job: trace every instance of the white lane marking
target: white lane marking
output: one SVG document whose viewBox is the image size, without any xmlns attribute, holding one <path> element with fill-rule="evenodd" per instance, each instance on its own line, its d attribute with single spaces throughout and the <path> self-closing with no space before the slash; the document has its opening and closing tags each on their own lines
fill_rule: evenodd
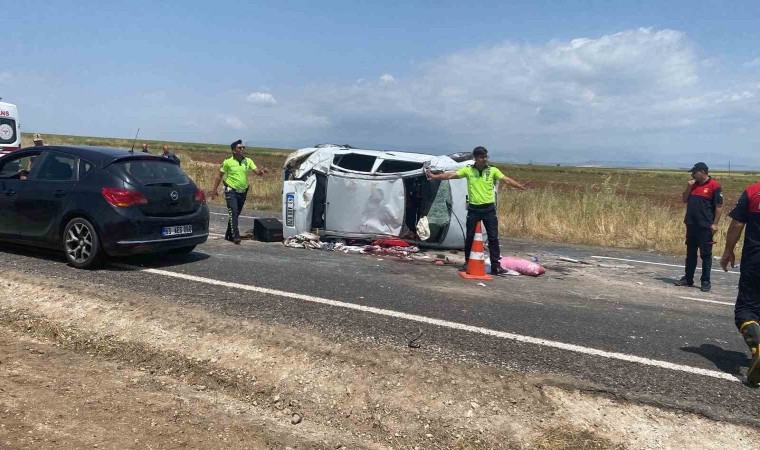
<svg viewBox="0 0 760 450">
<path fill-rule="evenodd" d="M 578 353 L 662 368 L 670 370 L 705 376 L 734 382 L 739 381 L 736 377 L 724 372 L 694 367 L 621 353 L 607 351 L 560 342 L 489 329 L 470 325 L 374 307 L 365 306 L 301 294 L 244 284 L 229 282 L 203 277 L 157 269 L 144 268 L 123 264 L 113 264 L 114 266 L 197 282 L 294 299 L 369 313 L 383 316 L 396 318 L 489 336 L 508 340 L 554 348 Z"/>
<path fill-rule="evenodd" d="M 663 266 L 683 268 L 683 265 L 679 265 L 647 261 L 627 259 L 611 257 L 601 256 L 591 256 L 591 258 L 600 259 L 605 259 L 622 261 L 638 263 Z M 713 269 L 710 271 L 715 272 L 726 273 L 723 270 Z M 741 272 L 731 271 L 726 272 L 728 273 L 739 274 Z M 697 270 L 701 271 L 701 267 L 697 267 Z"/>
<path fill-rule="evenodd" d="M 228 214 L 226 213 L 209 212 L 209 214 L 218 215 L 228 217 Z M 256 219 L 260 217 L 248 216 L 244 215 L 240 215 L 239 218 L 254 219 Z"/>
<path fill-rule="evenodd" d="M 710 300 L 697 298 L 689 297 L 685 297 L 679 296 L 678 298 L 682 299 L 695 301 L 709 303 L 724 305 L 730 306 L 734 306 L 736 304 L 729 302 L 725 302 Z"/>
<path fill-rule="evenodd" d="M 209 232 L 209 236 L 225 237 L 225 234 Z"/>
</svg>

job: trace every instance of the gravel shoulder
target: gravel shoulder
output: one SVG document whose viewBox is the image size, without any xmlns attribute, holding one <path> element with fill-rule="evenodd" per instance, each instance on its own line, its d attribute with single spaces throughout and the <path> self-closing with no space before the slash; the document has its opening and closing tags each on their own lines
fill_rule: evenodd
<svg viewBox="0 0 760 450">
<path fill-rule="evenodd" d="M 350 338 L 329 337 L 308 329 L 229 316 L 200 307 L 172 302 L 159 294 L 147 295 L 108 286 L 93 286 L 77 281 L 35 276 L 34 281 L 18 271 L 3 270 L 0 297 L 0 444 L 9 448 L 335 448 L 472 448 L 747 448 L 760 440 L 760 430 L 716 421 L 694 414 L 622 401 L 605 395 L 554 376 L 518 373 L 469 361 L 454 361 L 437 355 Z"/>
</svg>

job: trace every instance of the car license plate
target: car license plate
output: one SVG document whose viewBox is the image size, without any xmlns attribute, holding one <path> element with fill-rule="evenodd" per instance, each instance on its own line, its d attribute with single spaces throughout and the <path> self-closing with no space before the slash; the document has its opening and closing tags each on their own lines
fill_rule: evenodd
<svg viewBox="0 0 760 450">
<path fill-rule="evenodd" d="M 289 192 L 286 196 L 286 227 L 295 227 L 295 194 Z"/>
<path fill-rule="evenodd" d="M 187 234 L 192 234 L 192 225 L 183 225 L 181 226 L 177 226 L 163 227 L 162 231 L 162 235 L 166 237 L 167 236 L 171 236 Z"/>
</svg>

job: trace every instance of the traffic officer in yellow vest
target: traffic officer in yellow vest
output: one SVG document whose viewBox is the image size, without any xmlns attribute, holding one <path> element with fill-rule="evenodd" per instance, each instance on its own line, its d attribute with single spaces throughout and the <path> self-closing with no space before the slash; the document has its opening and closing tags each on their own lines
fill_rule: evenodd
<svg viewBox="0 0 760 450">
<path fill-rule="evenodd" d="M 488 153 L 484 147 L 478 146 L 473 151 L 474 164 L 462 168 L 456 171 L 445 172 L 434 174 L 428 169 L 426 173 L 429 179 L 444 180 L 463 178 L 467 179 L 469 203 L 466 228 L 465 251 L 465 268 L 469 259 L 477 222 L 482 221 L 487 233 L 492 275 L 500 275 L 506 272 L 500 265 L 500 253 L 498 237 L 498 221 L 495 202 L 495 182 L 502 180 L 508 185 L 523 190 L 529 186 L 530 182 L 522 184 L 504 175 L 498 168 L 488 165 Z"/>
<path fill-rule="evenodd" d="M 248 175 L 249 171 L 261 176 L 268 173 L 268 169 L 258 169 L 252 159 L 245 155 L 242 140 L 237 140 L 231 144 L 232 156 L 224 160 L 215 181 L 211 197 L 215 199 L 218 195 L 218 187 L 224 175 L 224 191 L 229 217 L 227 229 L 225 235 L 225 239 L 236 244 L 240 244 L 240 236 L 238 224 L 238 219 L 244 205 L 249 188 Z"/>
</svg>

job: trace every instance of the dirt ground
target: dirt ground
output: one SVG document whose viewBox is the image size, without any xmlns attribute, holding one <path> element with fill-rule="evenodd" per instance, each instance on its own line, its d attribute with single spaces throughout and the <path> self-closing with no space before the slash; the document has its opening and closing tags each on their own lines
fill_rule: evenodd
<svg viewBox="0 0 760 450">
<path fill-rule="evenodd" d="M 21 274 L 4 269 L 0 286 L 0 447 L 18 449 L 130 448 L 339 449 L 487 449 L 748 448 L 760 440 L 759 430 L 714 421 L 692 414 L 623 402 L 588 390 L 568 388 L 565 381 L 548 376 L 526 375 L 467 362 L 444 360 L 428 353 L 358 342 L 329 340 L 313 332 L 214 314 L 159 295 L 145 296 L 104 286 L 86 286 L 71 280 L 36 278 L 32 284 Z"/>
</svg>

